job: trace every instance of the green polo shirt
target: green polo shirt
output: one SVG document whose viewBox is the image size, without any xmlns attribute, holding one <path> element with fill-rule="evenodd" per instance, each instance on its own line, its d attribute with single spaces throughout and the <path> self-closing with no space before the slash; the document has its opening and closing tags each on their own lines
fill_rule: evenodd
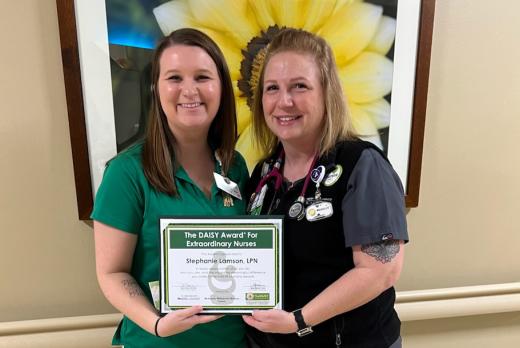
<svg viewBox="0 0 520 348">
<path fill-rule="evenodd" d="M 211 198 L 207 197 L 189 177 L 181 166 L 175 173 L 175 180 L 179 196 L 175 197 L 156 191 L 149 183 L 144 174 L 142 164 L 142 144 L 138 144 L 121 153 L 108 163 L 102 182 L 97 192 L 93 212 L 90 218 L 118 229 L 138 236 L 133 259 L 131 274 L 139 284 L 152 304 L 152 299 L 149 283 L 160 279 L 159 217 L 167 215 L 192 215 L 225 216 L 245 214 L 245 204 L 243 200 L 234 199 L 234 207 L 224 207 L 222 194 L 214 183 L 211 189 Z M 142 329 L 128 318 L 124 317 L 113 339 L 113 344 L 126 346 L 124 348 L 137 347 L 171 348 L 176 347 L 213 347 L 230 348 L 245 347 L 245 329 L 241 317 L 229 315 L 210 323 L 198 325 L 185 332 L 165 338 L 158 338 Z M 248 177 L 248 172 L 244 159 L 237 153 L 227 176 L 238 184 L 242 194 Z"/>
</svg>

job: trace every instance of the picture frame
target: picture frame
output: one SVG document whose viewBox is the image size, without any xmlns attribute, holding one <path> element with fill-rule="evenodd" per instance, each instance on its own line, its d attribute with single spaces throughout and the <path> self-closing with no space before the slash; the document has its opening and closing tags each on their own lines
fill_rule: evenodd
<svg viewBox="0 0 520 348">
<path fill-rule="evenodd" d="M 88 220 L 92 210 L 95 192 L 101 181 L 104 168 L 107 161 L 117 154 L 110 73 L 106 18 L 104 0 L 56 0 L 70 134 L 79 219 Z M 403 183 L 407 207 L 418 207 L 425 119 L 433 25 L 435 6 L 435 0 L 399 0 L 395 43 L 394 76 L 392 92 L 392 114 L 409 115 L 404 117 L 391 117 L 387 155 Z"/>
</svg>

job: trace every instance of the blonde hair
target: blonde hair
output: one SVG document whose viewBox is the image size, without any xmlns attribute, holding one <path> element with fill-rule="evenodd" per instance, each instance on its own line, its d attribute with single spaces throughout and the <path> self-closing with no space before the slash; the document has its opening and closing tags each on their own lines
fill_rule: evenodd
<svg viewBox="0 0 520 348">
<path fill-rule="evenodd" d="M 272 57 L 279 53 L 288 51 L 310 55 L 314 60 L 319 69 L 320 75 L 320 80 L 323 91 L 325 110 L 324 123 L 320 141 L 319 156 L 323 155 L 332 149 L 338 141 L 353 139 L 358 136 L 354 131 L 339 77 L 334 57 L 331 49 L 324 39 L 316 35 L 300 29 L 285 28 L 278 33 L 265 49 L 265 58 L 260 73 L 258 83 L 254 91 L 252 109 L 253 115 L 252 128 L 256 144 L 265 155 L 271 155 L 276 149 L 278 142 L 277 138 L 268 127 L 265 120 L 263 109 L 262 98 L 264 86 L 263 81 L 266 67 Z"/>
</svg>

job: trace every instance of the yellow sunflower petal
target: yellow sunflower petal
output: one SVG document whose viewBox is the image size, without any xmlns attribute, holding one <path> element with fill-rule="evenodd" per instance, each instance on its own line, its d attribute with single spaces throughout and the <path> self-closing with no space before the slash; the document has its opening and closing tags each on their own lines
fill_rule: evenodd
<svg viewBox="0 0 520 348">
<path fill-rule="evenodd" d="M 386 55 L 392 46 L 395 37 L 396 25 L 396 19 L 386 16 L 382 16 L 377 31 L 372 40 L 368 45 L 367 50 L 379 53 L 383 55 Z"/>
<path fill-rule="evenodd" d="M 251 23 L 252 27 L 254 27 L 255 36 L 258 36 L 262 27 L 258 24 L 258 19 L 257 21 L 256 15 L 251 6 L 251 3 L 246 0 L 241 0 L 246 3 L 245 6 L 246 15 L 245 20 L 249 23 Z"/>
<path fill-rule="evenodd" d="M 308 13 L 308 5 L 311 0 L 286 0 L 282 1 L 278 0 L 270 0 L 272 12 L 273 12 L 274 18 L 279 26 L 285 26 L 295 28 L 302 28 L 305 23 L 306 18 Z"/>
<path fill-rule="evenodd" d="M 343 6 L 348 5 L 355 1 L 360 1 L 358 0 L 337 0 L 336 3 L 334 10 L 334 13 L 341 9 Z"/>
<path fill-rule="evenodd" d="M 383 97 L 391 91 L 392 85 L 393 62 L 382 55 L 370 52 L 364 52 L 346 66 L 339 69 L 339 73 L 343 88 L 351 101 L 358 103 L 367 103 Z"/>
<path fill-rule="evenodd" d="M 350 104 L 350 111 L 353 125 L 356 131 L 360 136 L 362 138 L 373 143 L 378 147 L 382 148 L 382 143 L 379 135 L 378 130 L 370 114 L 362 107 L 356 104 Z"/>
<path fill-rule="evenodd" d="M 167 35 L 174 30 L 185 27 L 191 27 L 203 31 L 215 41 L 222 51 L 226 59 L 231 75 L 232 79 L 236 79 L 240 78 L 240 65 L 242 58 L 240 51 L 240 46 L 235 45 L 234 42 L 227 37 L 216 31 L 203 26 L 196 22 L 190 13 L 190 9 L 187 3 L 181 0 L 167 2 L 157 7 L 153 11 L 159 25 L 164 34 Z"/>
<path fill-rule="evenodd" d="M 235 40 L 239 47 L 246 47 L 249 40 L 259 32 L 258 28 L 255 21 L 249 21 L 248 6 L 246 1 L 226 0 L 190 0 L 189 5 L 192 13 L 198 25 L 219 31 L 224 35 Z"/>
<path fill-rule="evenodd" d="M 306 20 L 302 28 L 311 32 L 315 32 L 319 28 L 327 21 L 333 12 L 337 1 L 329 0 L 322 0 L 320 1 L 311 1 L 308 5 L 306 11 Z"/>
<path fill-rule="evenodd" d="M 347 62 L 360 53 L 369 43 L 377 30 L 382 14 L 382 7 L 362 2 L 353 2 L 347 4 L 339 9 L 329 19 L 317 33 L 325 38 L 332 47 L 338 64 L 340 66 Z"/>
<path fill-rule="evenodd" d="M 251 173 L 255 166 L 264 156 L 257 147 L 253 144 L 251 131 L 251 127 L 249 124 L 245 129 L 240 136 L 235 147 L 237 151 L 241 153 L 245 160 L 250 173 Z"/>
<path fill-rule="evenodd" d="M 271 3 L 269 1 L 261 0 L 249 0 L 249 4 L 250 8 L 254 15 L 259 26 L 264 29 L 264 30 L 270 26 L 274 26 L 276 24 L 271 7 Z"/>
<path fill-rule="evenodd" d="M 389 126 L 390 122 L 391 107 L 389 102 L 386 99 L 382 98 L 369 103 L 359 104 L 355 104 L 360 108 L 370 115 L 377 129 L 385 128 Z"/>
<path fill-rule="evenodd" d="M 229 40 L 226 36 L 219 32 L 214 30 L 203 27 L 194 26 L 194 28 L 198 29 L 205 33 L 213 39 L 217 44 L 223 53 L 229 68 L 232 81 L 241 78 L 240 71 L 240 65 L 243 57 L 242 57 L 240 48 L 233 40 Z"/>
<path fill-rule="evenodd" d="M 237 122 L 238 134 L 242 134 L 242 133 L 245 129 L 245 128 L 251 124 L 252 117 L 250 109 L 245 98 L 243 97 L 238 97 L 236 98 L 236 102 Z M 235 91 L 235 95 L 237 95 L 236 93 Z"/>
<path fill-rule="evenodd" d="M 189 7 L 186 2 L 181 0 L 171 1 L 163 4 L 153 9 L 153 13 L 161 30 L 165 36 L 170 34 L 174 30 L 181 28 L 193 26 L 193 18 L 191 15 Z"/>
</svg>

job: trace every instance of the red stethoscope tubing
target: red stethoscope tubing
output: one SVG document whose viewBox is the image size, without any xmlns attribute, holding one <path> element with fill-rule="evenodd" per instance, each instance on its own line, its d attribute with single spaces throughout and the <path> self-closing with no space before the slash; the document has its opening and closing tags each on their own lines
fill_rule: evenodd
<svg viewBox="0 0 520 348">
<path fill-rule="evenodd" d="M 282 147 L 280 154 L 277 159 L 274 165 L 272 170 L 265 175 L 259 182 L 255 191 L 255 194 L 258 194 L 266 183 L 267 181 L 273 177 L 275 178 L 275 193 L 281 186 L 283 181 L 283 177 L 280 171 L 281 166 L 284 159 L 284 151 Z"/>
<path fill-rule="evenodd" d="M 260 181 L 255 191 L 255 196 L 259 193 L 268 180 L 274 177 L 275 181 L 274 193 L 275 195 L 281 186 L 283 181 L 283 177 L 280 171 L 281 166 L 285 155 L 283 147 L 274 165 L 272 170 L 265 175 Z M 316 154 L 306 176 L 304 184 L 301 192 L 297 200 L 304 199 L 311 175 L 311 173 L 316 162 L 318 157 Z"/>
</svg>

